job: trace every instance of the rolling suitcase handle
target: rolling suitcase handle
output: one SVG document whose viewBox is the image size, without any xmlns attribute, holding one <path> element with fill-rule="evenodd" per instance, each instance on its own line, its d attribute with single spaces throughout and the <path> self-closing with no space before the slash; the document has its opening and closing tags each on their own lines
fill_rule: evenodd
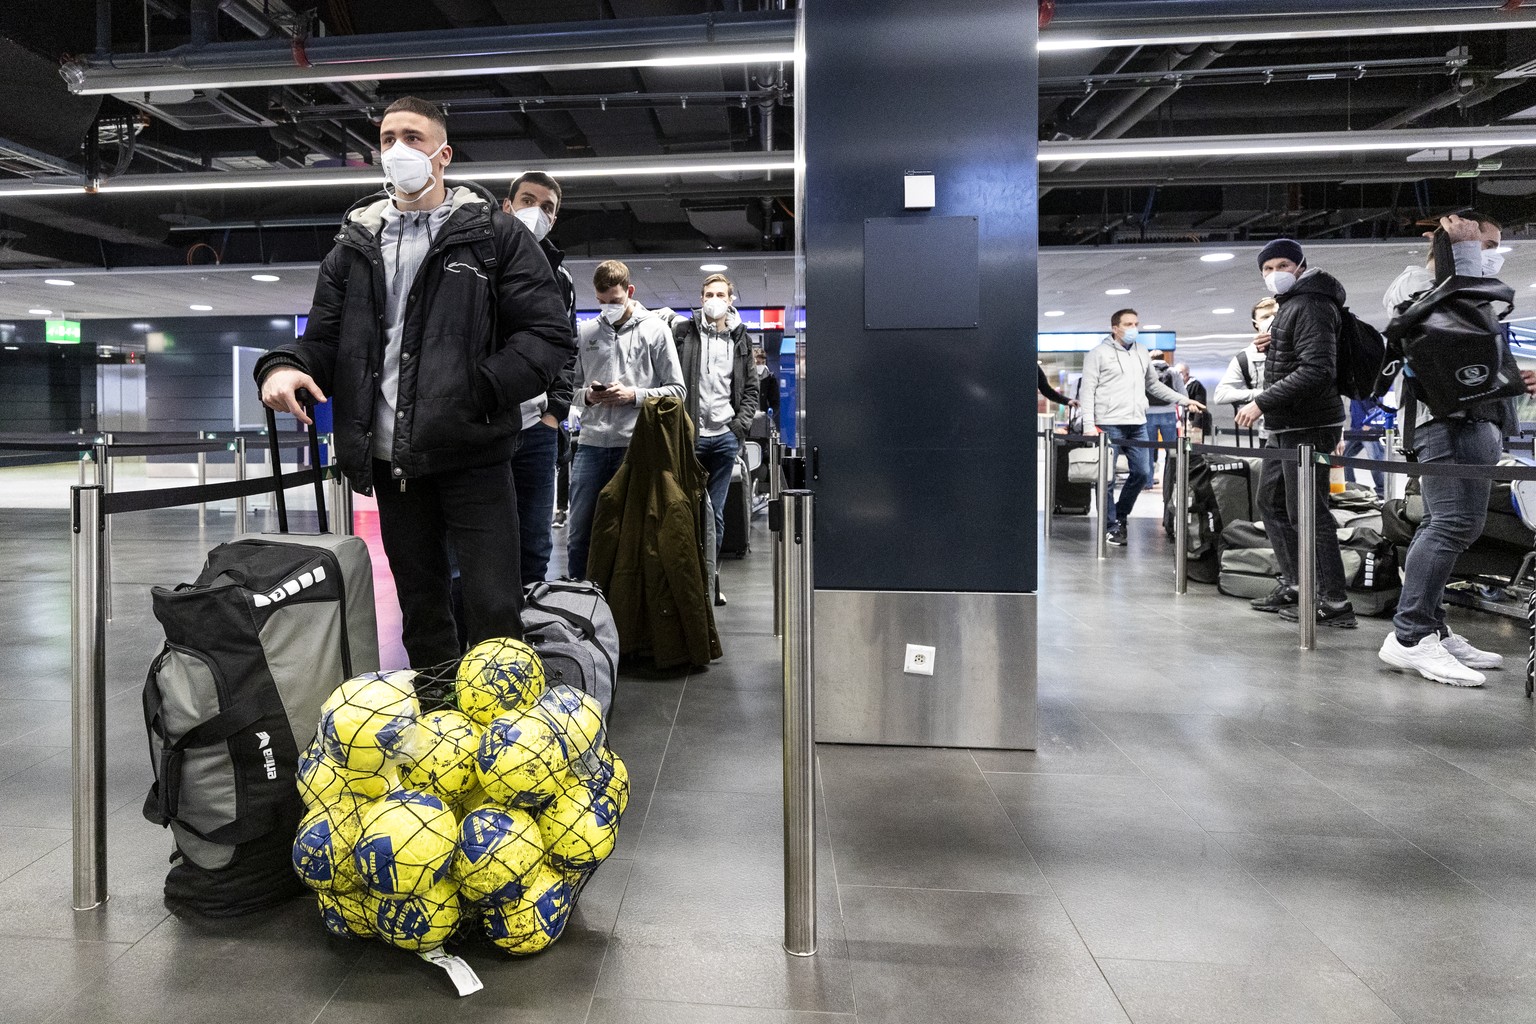
<svg viewBox="0 0 1536 1024">
<path fill-rule="evenodd" d="M 275 410 L 266 407 L 266 414 L 272 472 L 276 487 L 276 501 L 279 533 L 288 533 L 287 513 Z M 323 481 L 318 475 L 314 483 L 319 531 L 323 534 L 329 532 Z M 319 452 L 318 432 L 312 418 L 308 428 L 308 442 L 311 466 L 318 472 L 321 467 Z M 299 400 L 306 408 L 313 408 L 314 403 L 307 391 L 300 390 L 298 394 Z"/>
</svg>

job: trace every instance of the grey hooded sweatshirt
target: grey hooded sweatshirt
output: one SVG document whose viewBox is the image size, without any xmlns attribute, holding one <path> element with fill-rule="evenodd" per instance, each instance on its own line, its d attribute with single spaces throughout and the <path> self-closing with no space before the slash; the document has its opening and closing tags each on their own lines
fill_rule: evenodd
<svg viewBox="0 0 1536 1024">
<path fill-rule="evenodd" d="M 659 317 L 636 300 L 631 300 L 631 315 L 616 328 L 600 317 L 580 324 L 575 371 L 576 386 L 573 407 L 580 411 L 582 445 L 607 448 L 628 447 L 640 407 L 649 397 L 685 397 L 686 389 L 670 330 Z M 619 383 L 636 390 L 633 406 L 586 405 L 588 386 L 593 382 Z"/>
</svg>

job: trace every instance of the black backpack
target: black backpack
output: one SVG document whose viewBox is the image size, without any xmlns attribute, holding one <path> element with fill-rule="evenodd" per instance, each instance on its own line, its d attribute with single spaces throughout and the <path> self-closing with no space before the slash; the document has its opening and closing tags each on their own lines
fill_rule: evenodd
<svg viewBox="0 0 1536 1024">
<path fill-rule="evenodd" d="M 1379 396 L 1376 391 L 1387 360 L 1387 346 L 1382 334 L 1369 324 L 1361 320 L 1345 306 L 1341 306 L 1341 323 L 1338 339 L 1336 373 L 1338 389 L 1342 396 L 1352 399 L 1366 399 Z"/>
</svg>

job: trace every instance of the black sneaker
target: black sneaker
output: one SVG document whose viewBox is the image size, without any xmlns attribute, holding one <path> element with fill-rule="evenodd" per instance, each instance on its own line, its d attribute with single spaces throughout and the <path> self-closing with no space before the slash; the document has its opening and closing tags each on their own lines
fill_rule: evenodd
<svg viewBox="0 0 1536 1024">
<path fill-rule="evenodd" d="M 1250 602 L 1252 608 L 1258 611 L 1272 613 L 1295 607 L 1299 601 L 1299 597 L 1295 587 L 1281 581 L 1267 596 Z"/>
<path fill-rule="evenodd" d="M 1110 544 L 1121 546 L 1127 546 L 1127 531 L 1124 523 L 1118 523 L 1107 530 L 1107 539 Z"/>
<path fill-rule="evenodd" d="M 1357 620 L 1351 604 L 1348 600 L 1334 602 L 1320 600 L 1316 607 L 1317 622 L 1322 625 L 1346 629 L 1357 628 Z M 1295 605 L 1280 609 L 1279 614 L 1282 619 L 1293 622 L 1299 621 L 1299 607 Z"/>
</svg>

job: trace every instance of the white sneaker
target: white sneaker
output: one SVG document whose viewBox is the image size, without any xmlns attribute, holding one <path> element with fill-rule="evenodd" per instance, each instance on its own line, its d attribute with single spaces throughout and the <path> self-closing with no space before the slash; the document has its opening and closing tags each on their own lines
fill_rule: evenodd
<svg viewBox="0 0 1536 1024">
<path fill-rule="evenodd" d="M 1412 646 L 1405 646 L 1397 638 L 1394 632 L 1390 632 L 1378 653 L 1382 661 L 1395 668 L 1417 671 L 1424 678 L 1454 686 L 1473 687 L 1482 686 L 1486 680 L 1483 674 L 1462 664 L 1446 649 L 1438 635 L 1430 634 Z"/>
<path fill-rule="evenodd" d="M 1452 632 L 1441 640 L 1442 647 L 1464 666 L 1474 669 L 1500 669 L 1503 665 L 1503 657 L 1499 654 L 1480 650 L 1471 645 L 1465 638 Z"/>
</svg>

